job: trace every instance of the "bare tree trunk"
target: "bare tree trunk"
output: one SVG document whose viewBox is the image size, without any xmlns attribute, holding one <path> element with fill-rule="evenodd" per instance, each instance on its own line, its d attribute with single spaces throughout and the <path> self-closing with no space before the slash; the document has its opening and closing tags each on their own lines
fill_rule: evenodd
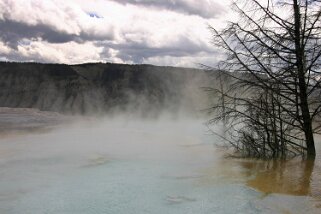
<svg viewBox="0 0 321 214">
<path fill-rule="evenodd" d="M 300 105 L 302 113 L 302 117 L 304 126 L 304 132 L 306 141 L 307 153 L 308 158 L 314 158 L 316 154 L 315 149 L 312 125 L 309 109 L 307 91 L 306 81 L 305 76 L 304 53 L 304 49 L 301 42 L 301 28 L 300 30 L 301 22 L 300 7 L 297 0 L 293 0 L 294 13 L 295 23 L 295 44 L 297 64 L 299 84 L 300 96 Z"/>
<path fill-rule="evenodd" d="M 281 157 L 283 158 L 306 154 L 309 159 L 314 159 L 316 155 L 314 139 L 314 134 L 321 134 L 321 80 L 320 76 L 321 60 L 321 1 L 297 0 L 269 0 L 267 4 L 257 0 L 237 0 L 233 2 L 233 8 L 240 16 L 240 20 L 229 23 L 225 29 L 218 31 L 212 27 L 214 35 L 214 44 L 226 53 L 226 58 L 219 63 L 218 67 L 225 72 L 233 81 L 225 91 L 221 85 L 217 85 L 213 91 L 219 94 L 223 102 L 212 107 L 211 111 L 218 114 L 211 121 L 227 121 L 227 132 L 233 145 L 243 145 L 236 148 L 250 155 L 274 158 Z M 292 12 L 289 14 L 279 14 L 282 10 Z"/>
<path fill-rule="evenodd" d="M 219 79 L 220 85 L 221 97 L 222 103 L 223 119 L 223 133 L 225 138 L 226 127 L 227 123 L 226 118 L 226 114 L 225 101 L 225 97 L 224 92 L 225 94 L 223 83 L 222 77 L 222 73 L 223 72 L 219 71 Z"/>
</svg>

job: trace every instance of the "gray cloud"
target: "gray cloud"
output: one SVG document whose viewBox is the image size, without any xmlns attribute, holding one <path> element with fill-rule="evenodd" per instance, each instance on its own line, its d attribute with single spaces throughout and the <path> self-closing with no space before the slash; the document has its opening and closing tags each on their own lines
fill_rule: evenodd
<svg viewBox="0 0 321 214">
<path fill-rule="evenodd" d="M 204 18 L 214 18 L 224 13 L 224 8 L 218 3 L 213 1 L 203 0 L 196 0 L 198 1 L 190 0 L 137 0 L 111 0 L 113 1 L 124 4 L 143 5 L 141 6 L 160 8 L 178 12 L 191 15 L 196 15 L 200 16 Z"/>
<path fill-rule="evenodd" d="M 30 25 L 22 22 L 18 22 L 10 20 L 0 20 L 0 39 L 5 43 L 12 48 L 16 49 L 20 41 L 23 39 L 35 40 L 39 38 L 50 43 L 64 43 L 72 41 L 80 43 L 87 41 L 108 40 L 113 39 L 113 34 L 107 36 L 105 35 L 95 35 L 90 32 L 83 31 L 78 35 L 71 33 L 60 31 L 51 26 L 43 24 Z"/>
<path fill-rule="evenodd" d="M 84 3 L 80 0 L 67 1 L 63 0 L 53 0 L 45 4 L 43 0 L 25 0 L 20 2 L 11 0 L 0 0 L 0 60 L 6 59 L 14 61 L 28 61 L 74 63 L 81 63 L 87 61 L 106 61 L 124 63 L 143 63 L 147 62 L 164 64 L 188 64 L 193 57 L 197 60 L 203 60 L 216 54 L 210 45 L 209 39 L 210 33 L 206 28 L 207 17 L 211 18 L 222 13 L 221 7 L 213 1 L 201 0 L 197 1 L 191 0 L 161 0 L 157 1 L 129 0 L 99 0 Z M 162 9 L 160 10 L 150 10 L 150 7 Z M 168 10 L 177 11 L 169 14 Z M 176 63 L 180 60 L 185 61 L 184 63 Z M 192 14 L 191 16 L 176 13 Z"/>
<path fill-rule="evenodd" d="M 9 46 L 16 50 L 20 40 L 24 39 L 28 39 L 32 40 L 35 39 L 40 38 L 51 43 L 63 43 L 71 41 L 75 41 L 80 40 L 78 36 L 74 34 L 69 34 L 62 32 L 56 30 L 49 26 L 43 24 L 39 24 L 31 26 L 21 22 L 17 22 L 9 20 L 0 20 L 0 39 Z"/>
<path fill-rule="evenodd" d="M 103 51 L 102 54 L 108 53 L 108 50 L 111 49 L 117 50 L 119 52 L 115 56 L 124 61 L 131 61 L 135 63 L 143 63 L 146 59 L 156 57 L 162 57 L 166 56 L 175 57 L 191 56 L 196 55 L 200 53 L 214 54 L 215 52 L 204 43 L 198 44 L 190 38 L 186 37 L 180 37 L 177 41 L 170 43 L 166 46 L 156 47 L 149 44 L 145 42 L 141 42 L 139 43 L 134 41 L 128 40 L 126 42 L 119 44 L 115 44 L 111 42 L 108 42 L 104 44 L 106 51 Z"/>
<path fill-rule="evenodd" d="M 48 63 L 53 62 L 49 60 L 44 58 L 39 54 L 31 54 L 27 56 L 23 55 L 20 54 L 20 53 L 13 51 L 9 52 L 11 53 L 1 54 L 0 55 L 0 59 L 7 61 L 12 61 L 25 62 L 27 61 L 38 62 Z"/>
<path fill-rule="evenodd" d="M 82 43 L 87 41 L 108 40 L 113 39 L 114 35 L 114 29 L 110 26 L 100 30 L 101 19 L 104 17 L 99 17 L 96 13 L 94 17 L 92 13 L 87 13 L 81 9 L 78 5 L 71 2 L 68 4 L 64 4 L 64 1 L 52 0 L 54 1 L 45 2 L 41 0 L 26 0 L 21 2 L 9 0 L 0 0 L 0 38 L 4 43 L 12 48 L 16 49 L 20 40 L 24 39 L 35 40 L 41 39 L 50 43 L 65 43 L 73 41 L 73 42 Z"/>
</svg>

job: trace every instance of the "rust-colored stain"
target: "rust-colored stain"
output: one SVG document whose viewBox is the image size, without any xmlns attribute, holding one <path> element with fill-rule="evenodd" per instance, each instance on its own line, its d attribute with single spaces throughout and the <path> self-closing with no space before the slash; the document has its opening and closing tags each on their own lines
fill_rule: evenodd
<svg viewBox="0 0 321 214">
<path fill-rule="evenodd" d="M 320 160 L 311 161 L 313 160 L 290 160 L 286 161 L 282 160 L 274 160 L 270 161 L 262 161 L 240 162 L 242 166 L 248 170 L 252 176 L 247 182 L 247 185 L 265 193 L 276 193 L 293 195 L 302 196 L 310 196 L 318 198 L 321 198 L 321 172 L 320 167 L 321 165 Z"/>
</svg>

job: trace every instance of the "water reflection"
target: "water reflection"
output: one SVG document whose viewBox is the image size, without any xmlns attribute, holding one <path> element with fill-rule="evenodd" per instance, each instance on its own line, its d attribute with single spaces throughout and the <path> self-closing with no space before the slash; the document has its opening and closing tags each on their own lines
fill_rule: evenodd
<svg viewBox="0 0 321 214">
<path fill-rule="evenodd" d="M 239 162 L 243 168 L 248 169 L 244 172 L 251 178 L 247 181 L 247 185 L 265 193 L 276 193 L 293 195 L 302 196 L 311 196 L 319 198 L 321 197 L 321 189 L 320 166 L 320 160 L 282 160 L 260 161 L 252 161 Z"/>
<path fill-rule="evenodd" d="M 267 207 L 270 209 L 275 209 L 275 212 L 269 212 L 272 213 L 320 213 L 321 203 L 321 156 L 314 161 L 298 159 L 286 160 L 275 160 L 267 161 L 252 159 L 245 159 L 223 158 L 212 164 L 212 166 L 204 168 L 201 172 L 204 175 L 199 179 L 201 187 L 205 185 L 209 187 L 217 185 L 223 182 L 245 185 L 263 194 L 259 194 L 256 206 L 261 207 Z M 304 202 L 311 203 L 310 205 L 304 204 Z M 293 204 L 288 203 L 291 199 Z"/>
</svg>

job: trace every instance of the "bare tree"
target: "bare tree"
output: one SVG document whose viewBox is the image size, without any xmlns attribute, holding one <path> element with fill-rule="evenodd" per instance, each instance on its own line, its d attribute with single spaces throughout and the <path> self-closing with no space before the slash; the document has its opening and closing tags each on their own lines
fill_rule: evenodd
<svg viewBox="0 0 321 214">
<path fill-rule="evenodd" d="M 230 22 L 226 28 L 219 31 L 212 27 L 215 45 L 221 48 L 227 56 L 219 65 L 219 70 L 224 70 L 234 81 L 227 91 L 222 92 L 219 87 L 210 89 L 224 95 L 224 105 L 220 102 L 211 108 L 216 114 L 210 122 L 215 122 L 228 119 L 228 124 L 230 137 L 229 141 L 236 148 L 249 156 L 270 157 L 285 157 L 289 155 L 304 154 L 311 158 L 315 157 L 314 133 L 320 133 L 321 85 L 320 57 L 321 53 L 321 1 L 303 0 L 268 0 L 264 4 L 257 0 L 241 0 L 233 2 L 233 7 L 239 16 L 239 20 L 235 22 Z"/>
</svg>

